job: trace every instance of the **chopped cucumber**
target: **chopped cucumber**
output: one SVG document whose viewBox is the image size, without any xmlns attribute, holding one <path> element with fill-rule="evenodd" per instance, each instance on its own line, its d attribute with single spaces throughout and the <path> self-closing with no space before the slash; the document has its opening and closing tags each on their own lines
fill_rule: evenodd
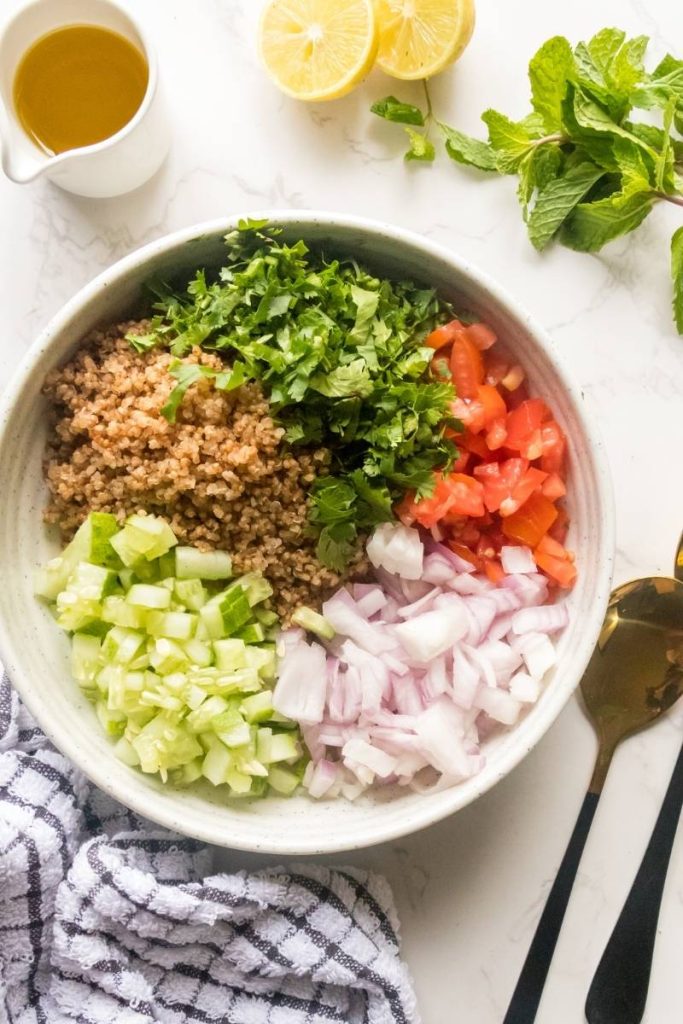
<svg viewBox="0 0 683 1024">
<path fill-rule="evenodd" d="M 72 638 L 71 657 L 71 667 L 74 678 L 85 688 L 90 688 L 94 686 L 98 671 L 101 648 L 101 641 L 98 637 L 76 632 Z"/>
<path fill-rule="evenodd" d="M 58 594 L 65 589 L 69 578 L 79 562 L 87 562 L 97 566 L 113 569 L 120 568 L 121 563 L 110 542 L 111 538 L 119 529 L 115 517 L 107 513 L 96 512 L 90 514 L 77 531 L 72 540 L 58 558 L 53 559 L 36 575 L 35 594 L 54 601 Z"/>
<path fill-rule="evenodd" d="M 272 766 L 268 773 L 268 783 L 275 792 L 283 796 L 291 796 L 299 786 L 300 782 L 300 778 L 298 774 L 281 766 Z"/>
<path fill-rule="evenodd" d="M 197 619 L 196 615 L 187 612 L 173 611 L 149 611 L 146 615 L 146 623 L 147 631 L 153 636 L 182 641 L 187 641 L 191 639 L 195 630 Z"/>
<path fill-rule="evenodd" d="M 249 624 L 238 631 L 236 636 L 246 644 L 257 644 L 265 641 L 265 632 L 263 627 L 259 622 L 249 623 Z"/>
<path fill-rule="evenodd" d="M 299 626 L 303 629 L 316 635 L 321 639 L 331 641 L 335 635 L 335 630 L 325 617 L 306 606 L 299 606 L 291 616 L 291 620 L 293 624 Z"/>
<path fill-rule="evenodd" d="M 135 607 L 128 603 L 122 595 L 112 595 L 105 598 L 102 604 L 102 620 L 106 623 L 134 629 L 142 629 L 145 625 L 146 614 L 144 609 Z"/>
<path fill-rule="evenodd" d="M 272 691 L 265 690 L 245 698 L 240 704 L 239 709 L 248 723 L 258 723 L 270 720 L 273 713 L 272 700 Z"/>
<path fill-rule="evenodd" d="M 190 610 L 197 612 L 206 604 L 208 597 L 207 592 L 199 579 L 175 579 L 174 593 L 178 602 Z"/>
<path fill-rule="evenodd" d="M 211 665 L 213 660 L 213 653 L 210 645 L 195 638 L 191 638 L 182 644 L 183 649 L 190 661 L 192 666 L 199 667 L 207 667 Z"/>
<path fill-rule="evenodd" d="M 212 646 L 214 652 L 216 668 L 226 671 L 233 671 L 247 667 L 247 647 L 243 640 L 231 638 L 229 639 L 221 639 L 213 641 Z"/>
<path fill-rule="evenodd" d="M 204 552 L 190 546 L 178 546 L 175 550 L 175 575 L 180 580 L 200 579 L 211 580 L 224 580 L 232 577 L 232 562 L 228 553 L 221 551 L 212 551 Z"/>
<path fill-rule="evenodd" d="M 272 688 L 277 673 L 274 644 L 265 642 L 266 632 L 277 625 L 277 615 L 263 604 L 273 593 L 269 583 L 257 573 L 249 573 L 216 592 L 215 582 L 230 578 L 230 560 L 226 552 L 202 552 L 178 545 L 168 523 L 156 516 L 132 515 L 120 530 L 110 514 L 98 513 L 90 515 L 60 557 L 51 561 L 40 574 L 36 591 L 51 602 L 58 623 L 73 634 L 71 652 L 72 674 L 94 706 L 102 729 L 115 741 L 114 752 L 123 763 L 185 786 L 204 778 L 225 788 L 226 795 L 253 798 L 271 790 L 290 793 L 297 787 L 303 768 L 298 727 L 272 710 Z"/>
<path fill-rule="evenodd" d="M 163 610 L 169 608 L 171 601 L 171 592 L 165 587 L 146 584 L 136 584 L 132 585 L 127 594 L 125 599 L 129 604 L 147 609 Z"/>
</svg>

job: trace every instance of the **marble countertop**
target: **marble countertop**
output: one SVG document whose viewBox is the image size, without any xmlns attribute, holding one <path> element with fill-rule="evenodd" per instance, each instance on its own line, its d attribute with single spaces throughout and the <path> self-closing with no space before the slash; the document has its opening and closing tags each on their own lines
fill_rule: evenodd
<svg viewBox="0 0 683 1024">
<path fill-rule="evenodd" d="M 511 179 L 483 178 L 441 158 L 434 167 L 405 166 L 400 158 L 401 132 L 370 117 L 369 102 L 391 91 L 408 98 L 418 92 L 375 74 L 353 95 L 331 105 L 298 106 L 271 88 L 252 51 L 257 0 L 128 0 L 156 41 L 173 119 L 174 143 L 170 158 L 152 182 L 127 197 L 106 201 L 79 200 L 41 182 L 22 188 L 0 178 L 0 381 L 3 385 L 40 328 L 78 288 L 119 257 L 168 231 L 229 212 L 260 208 L 319 208 L 373 216 L 410 228 L 451 247 L 501 281 L 554 336 L 577 383 L 586 391 L 604 434 L 613 471 L 617 505 L 617 582 L 642 574 L 669 573 L 683 518 L 683 475 L 678 471 L 683 445 L 683 343 L 671 327 L 668 242 L 682 211 L 659 208 L 636 234 L 613 244 L 600 256 L 585 256 L 555 247 L 539 257 L 526 238 Z M 584 795 L 597 745 L 577 700 L 572 701 L 541 743 L 516 771 L 478 803 L 419 835 L 389 845 L 345 856 L 343 860 L 383 872 L 393 885 L 402 921 L 405 954 L 414 976 L 424 1024 L 499 1024 Z M 589 981 L 639 863 L 681 742 L 683 714 L 675 715 L 619 749 L 593 826 L 539 1015 L 539 1024 L 580 1024 Z M 651 35 L 656 56 L 680 48 L 683 14 L 673 0 L 528 0 L 524 5 L 478 0 L 478 24 L 473 41 L 458 66 L 433 83 L 434 102 L 444 120 L 477 132 L 479 112 L 492 105 L 519 117 L 526 113 L 526 61 L 543 39 L 560 32 L 577 41 L 607 24 Z M 683 925 L 683 835 L 679 835 L 665 889 L 646 1024 L 679 1024 L 683 1016 L 679 942 Z M 223 852 L 219 862 L 228 867 L 253 866 L 257 859 Z M 18 0 L 3 0 L 3 15 L 18 6 Z"/>
</svg>

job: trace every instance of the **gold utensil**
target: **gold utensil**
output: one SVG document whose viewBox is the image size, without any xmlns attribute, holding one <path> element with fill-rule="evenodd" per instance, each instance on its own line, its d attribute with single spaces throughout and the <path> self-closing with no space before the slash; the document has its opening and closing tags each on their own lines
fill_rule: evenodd
<svg viewBox="0 0 683 1024">
<path fill-rule="evenodd" d="M 586 1004 L 587 1024 L 639 1024 L 645 1010 L 660 907 L 671 853 L 683 805 L 683 747 L 678 758 L 656 823 L 639 869 L 591 983 Z M 671 634 L 671 646 L 667 652 L 671 675 L 683 670 L 683 645 L 681 641 L 682 617 Z M 678 547 L 674 569 L 676 578 L 683 584 L 683 534 Z"/>
<path fill-rule="evenodd" d="M 535 1019 L 580 860 L 612 757 L 621 740 L 648 726 L 673 705 L 683 691 L 683 584 L 669 577 L 639 579 L 617 588 L 611 596 L 600 637 L 581 684 L 584 704 L 599 737 L 599 750 L 593 775 L 571 838 L 542 914 L 504 1020 L 504 1024 L 531 1024 Z M 589 1024 L 615 1024 L 616 1018 L 596 1016 Z"/>
</svg>

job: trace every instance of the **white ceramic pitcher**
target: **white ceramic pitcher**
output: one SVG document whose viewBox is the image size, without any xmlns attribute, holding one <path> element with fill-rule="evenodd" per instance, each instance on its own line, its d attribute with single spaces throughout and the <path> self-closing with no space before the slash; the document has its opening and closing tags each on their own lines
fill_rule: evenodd
<svg viewBox="0 0 683 1024">
<path fill-rule="evenodd" d="M 128 192 L 148 180 L 160 166 L 168 151 L 169 133 L 160 91 L 156 56 L 143 31 L 126 11 L 111 0 L 35 0 L 19 10 L 0 32 L 0 158 L 5 175 L 17 183 L 27 183 L 43 175 L 67 191 L 89 197 L 110 197 Z M 19 61 L 35 41 L 47 33 L 61 27 L 77 24 L 97 25 L 118 32 L 145 54 L 149 70 L 148 86 L 140 107 L 130 122 L 114 135 L 98 143 L 50 156 L 27 135 L 17 117 L 13 101 L 13 82 Z"/>
</svg>

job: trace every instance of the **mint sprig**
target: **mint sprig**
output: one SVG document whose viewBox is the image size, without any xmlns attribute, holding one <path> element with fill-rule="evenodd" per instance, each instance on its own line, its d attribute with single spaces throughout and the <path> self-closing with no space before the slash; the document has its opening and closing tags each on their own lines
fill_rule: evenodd
<svg viewBox="0 0 683 1024">
<path fill-rule="evenodd" d="M 553 239 L 577 251 L 596 252 L 611 241 L 637 228 L 657 204 L 664 201 L 683 207 L 683 61 L 669 54 L 649 73 L 643 63 L 649 39 L 644 35 L 629 39 L 621 29 L 606 28 L 573 48 L 566 38 L 555 36 L 544 43 L 528 64 L 532 111 L 519 121 L 493 109 L 481 114 L 488 131 L 487 141 L 474 138 L 435 118 L 425 82 L 426 111 L 390 96 L 371 107 L 378 116 L 405 124 L 412 141 L 406 159 L 432 159 L 414 153 L 428 142 L 431 125 L 438 127 L 447 154 L 456 162 L 484 171 L 518 175 L 518 196 L 532 245 L 542 251 Z M 674 316 L 679 333 L 683 334 L 683 236 L 679 228 L 672 240 L 672 274 L 674 286 Z M 660 126 L 639 120 L 640 109 L 660 114 Z"/>
</svg>

